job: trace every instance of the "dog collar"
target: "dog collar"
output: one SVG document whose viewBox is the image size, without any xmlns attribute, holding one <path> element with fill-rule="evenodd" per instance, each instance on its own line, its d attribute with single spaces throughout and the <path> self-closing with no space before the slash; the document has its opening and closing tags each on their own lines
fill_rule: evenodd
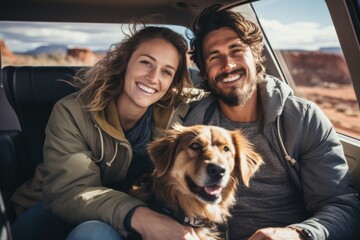
<svg viewBox="0 0 360 240">
<path fill-rule="evenodd" d="M 191 218 L 187 216 L 184 216 L 182 221 L 180 221 L 178 222 L 185 224 L 183 225 L 188 225 L 192 227 L 198 228 L 202 227 L 206 227 L 210 228 L 214 226 L 214 224 L 207 219 L 201 218 Z"/>
<path fill-rule="evenodd" d="M 167 205 L 162 202 L 157 201 L 153 198 L 152 200 L 148 202 L 149 207 L 154 210 L 161 213 L 171 217 L 176 220 L 180 223 L 184 225 L 190 226 L 196 228 L 206 227 L 209 228 L 216 226 L 215 224 L 208 219 L 204 218 L 192 218 L 187 216 L 181 211 L 177 212 L 170 209 Z"/>
</svg>

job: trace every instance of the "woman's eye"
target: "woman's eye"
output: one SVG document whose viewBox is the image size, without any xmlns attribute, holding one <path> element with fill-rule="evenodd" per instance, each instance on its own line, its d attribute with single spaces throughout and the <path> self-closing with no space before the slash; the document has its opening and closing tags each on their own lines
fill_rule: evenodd
<svg viewBox="0 0 360 240">
<path fill-rule="evenodd" d="M 194 150 L 197 151 L 201 151 L 203 147 L 198 143 L 192 143 L 189 147 Z"/>
<path fill-rule="evenodd" d="M 173 73 L 172 72 L 168 70 L 164 70 L 163 73 L 171 77 L 173 76 Z"/>
<path fill-rule="evenodd" d="M 149 61 L 143 60 L 141 61 L 140 62 L 140 63 L 148 66 L 151 67 L 151 63 Z"/>
</svg>

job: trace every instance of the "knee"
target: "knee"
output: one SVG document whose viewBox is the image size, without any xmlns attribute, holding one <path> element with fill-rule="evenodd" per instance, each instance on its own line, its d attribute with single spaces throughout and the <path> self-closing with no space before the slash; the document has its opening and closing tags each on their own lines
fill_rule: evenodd
<svg viewBox="0 0 360 240">
<path fill-rule="evenodd" d="M 71 231 L 66 240 L 96 240 L 100 239 L 119 240 L 123 240 L 114 228 L 108 224 L 104 222 L 96 220 L 92 220 L 90 221 L 84 222 L 77 226 Z"/>
</svg>

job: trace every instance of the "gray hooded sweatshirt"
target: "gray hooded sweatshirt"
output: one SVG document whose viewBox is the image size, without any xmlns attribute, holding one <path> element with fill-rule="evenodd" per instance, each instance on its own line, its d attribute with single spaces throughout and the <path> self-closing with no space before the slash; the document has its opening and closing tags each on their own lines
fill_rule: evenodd
<svg viewBox="0 0 360 240">
<path fill-rule="evenodd" d="M 350 174 L 341 143 L 333 126 L 324 113 L 312 102 L 294 96 L 290 87 L 286 83 L 267 75 L 265 81 L 259 84 L 258 89 L 262 105 L 263 119 L 263 133 L 273 148 L 281 158 L 287 171 L 298 188 L 303 193 L 305 205 L 312 217 L 300 223 L 294 223 L 289 226 L 304 228 L 310 232 L 314 239 L 326 239 L 343 240 L 360 239 L 360 202 L 358 193 L 353 188 Z M 210 96 L 193 104 L 184 122 L 185 125 L 208 124 L 217 105 L 215 97 Z M 281 145 L 280 137 L 283 142 L 285 149 Z M 290 161 L 296 161 L 295 165 Z"/>
</svg>

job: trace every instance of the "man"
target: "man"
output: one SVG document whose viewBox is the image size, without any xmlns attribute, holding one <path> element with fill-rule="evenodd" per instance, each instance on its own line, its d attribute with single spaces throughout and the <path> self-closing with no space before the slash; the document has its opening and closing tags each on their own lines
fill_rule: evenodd
<svg viewBox="0 0 360 240">
<path fill-rule="evenodd" d="M 193 105 L 185 120 L 185 125 L 199 124 L 216 125 L 230 129 L 241 129 L 248 137 L 265 161 L 250 183 L 250 188 L 239 185 L 237 203 L 232 212 L 232 217 L 229 223 L 229 231 L 230 239 L 338 239 L 359 239 L 360 219 L 360 205 L 359 196 L 353 188 L 347 165 L 341 144 L 333 127 L 328 119 L 316 105 L 309 101 L 295 97 L 289 86 L 279 80 L 266 75 L 261 53 L 263 49 L 262 34 L 258 26 L 247 20 L 241 14 L 221 9 L 221 5 L 214 5 L 204 10 L 193 25 L 194 37 L 191 42 L 191 50 L 192 58 L 198 67 L 211 96 Z"/>
</svg>

